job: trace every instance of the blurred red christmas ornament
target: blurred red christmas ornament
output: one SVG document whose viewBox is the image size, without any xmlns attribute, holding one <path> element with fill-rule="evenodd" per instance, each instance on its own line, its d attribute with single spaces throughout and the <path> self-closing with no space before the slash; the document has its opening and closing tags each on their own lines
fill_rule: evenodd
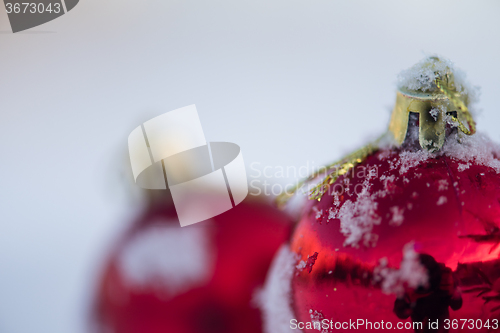
<svg viewBox="0 0 500 333">
<path fill-rule="evenodd" d="M 474 91 L 466 85 L 462 73 L 453 69 L 451 62 L 432 57 L 402 73 L 397 98 L 388 133 L 375 142 L 329 166 L 324 175 L 313 175 L 309 180 L 318 179 L 309 201 L 288 245 L 283 246 L 276 258 L 267 281 L 262 305 L 267 333 L 298 331 L 308 332 L 359 331 L 369 332 L 384 329 L 399 329 L 411 332 L 484 332 L 500 330 L 500 159 L 500 149 L 485 137 L 475 133 L 475 125 L 469 112 Z"/>
<path fill-rule="evenodd" d="M 114 247 L 107 261 L 98 287 L 93 316 L 94 327 L 96 332 L 133 333 L 222 333 L 261 332 L 261 315 L 253 300 L 256 290 L 261 287 L 274 254 L 281 244 L 289 237 L 291 225 L 285 215 L 261 200 L 250 197 L 234 208 L 207 221 L 184 227 L 180 227 L 173 204 L 167 191 L 149 191 L 154 194 L 151 203 Z"/>
</svg>

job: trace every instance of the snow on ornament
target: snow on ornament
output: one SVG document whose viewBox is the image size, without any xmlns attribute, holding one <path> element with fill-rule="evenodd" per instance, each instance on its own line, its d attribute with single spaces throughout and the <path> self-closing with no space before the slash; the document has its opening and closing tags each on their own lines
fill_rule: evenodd
<svg viewBox="0 0 500 333">
<path fill-rule="evenodd" d="M 260 198 L 250 197 L 234 208 L 207 221 L 184 227 L 180 226 L 172 199 L 168 190 L 149 190 L 148 204 L 113 246 L 106 260 L 99 280 L 92 311 L 92 332 L 100 333 L 260 333 L 262 325 L 260 311 L 254 303 L 254 293 L 262 286 L 273 257 L 282 243 L 289 237 L 291 225 L 287 216 Z"/>
<path fill-rule="evenodd" d="M 484 135 L 477 134 L 472 116 L 477 93 L 465 80 L 465 74 L 454 68 L 452 62 L 431 56 L 400 75 L 396 101 L 387 133 L 379 139 L 306 179 L 298 186 L 313 185 L 309 199 L 288 244 L 283 246 L 274 261 L 261 298 L 266 333 L 289 332 L 378 331 L 391 328 L 411 332 L 491 332 L 500 330 L 500 148 Z M 287 197 L 282 196 L 278 202 L 285 206 Z"/>
</svg>

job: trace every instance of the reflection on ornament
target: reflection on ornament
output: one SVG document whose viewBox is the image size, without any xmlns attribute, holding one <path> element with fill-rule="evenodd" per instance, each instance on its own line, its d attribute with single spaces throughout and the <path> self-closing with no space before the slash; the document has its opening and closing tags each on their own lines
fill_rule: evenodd
<svg viewBox="0 0 500 333">
<path fill-rule="evenodd" d="M 105 264 L 96 294 L 93 311 L 94 332 L 103 333 L 155 333 L 159 332 L 180 333 L 261 333 L 260 311 L 253 304 L 254 294 L 262 285 L 274 254 L 291 232 L 288 217 L 261 200 L 249 198 L 234 208 L 203 223 L 184 227 L 180 227 L 171 198 L 165 197 L 168 191 L 161 191 L 161 198 L 152 198 L 151 203 L 121 237 L 112 249 Z"/>
<path fill-rule="evenodd" d="M 289 243 L 274 263 L 294 272 L 289 275 L 279 275 L 274 268 L 265 288 L 266 295 L 278 304 L 290 304 L 284 312 L 292 315 L 269 315 L 275 310 L 264 305 L 267 333 L 275 333 L 279 327 L 290 327 L 290 320 L 305 323 L 338 323 L 361 320 L 365 323 L 391 323 L 394 329 L 400 323 L 407 332 L 486 332 L 500 330 L 500 148 L 486 137 L 475 133 L 475 124 L 472 118 L 474 92 L 450 62 L 432 57 L 406 71 L 401 79 L 396 103 L 388 132 L 374 143 L 323 169 L 324 173 L 313 175 L 303 183 L 317 181 L 309 201 Z M 278 278 L 283 285 L 290 285 L 289 292 L 280 296 L 272 292 Z M 330 326 L 309 328 L 304 325 L 303 332 L 331 332 L 336 329 Z M 356 329 L 348 327 L 342 330 L 379 331 L 372 325 Z M 450 325 L 454 322 L 460 323 L 457 327 Z"/>
</svg>

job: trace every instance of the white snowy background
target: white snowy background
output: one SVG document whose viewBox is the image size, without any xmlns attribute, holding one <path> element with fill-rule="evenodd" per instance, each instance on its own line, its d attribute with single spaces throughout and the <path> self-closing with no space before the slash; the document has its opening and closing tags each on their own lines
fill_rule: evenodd
<svg viewBox="0 0 500 333">
<path fill-rule="evenodd" d="M 196 103 L 207 140 L 235 142 L 241 146 L 246 164 L 259 163 L 259 168 L 327 163 L 385 130 L 395 96 L 394 92 L 397 73 L 418 61 L 428 52 L 447 56 L 468 73 L 471 82 L 482 87 L 478 128 L 499 142 L 500 104 L 500 1 L 322 1 L 268 0 L 220 1 L 166 0 L 147 1 L 115 0 L 81 0 L 78 6 L 61 18 L 23 33 L 11 34 L 4 8 L 0 11 L 0 333 L 85 333 L 86 315 L 96 274 L 111 240 L 127 223 L 131 213 L 126 186 L 121 186 L 118 174 L 126 165 L 126 146 L 128 133 L 141 122 L 168 111 Z M 291 179 L 275 179 L 283 184 Z"/>
</svg>

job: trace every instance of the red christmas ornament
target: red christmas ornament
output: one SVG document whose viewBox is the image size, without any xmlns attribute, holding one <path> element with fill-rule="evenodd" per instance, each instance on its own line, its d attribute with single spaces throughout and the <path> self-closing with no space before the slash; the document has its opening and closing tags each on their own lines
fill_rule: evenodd
<svg viewBox="0 0 500 333">
<path fill-rule="evenodd" d="M 277 249 L 290 235 L 290 223 L 285 215 L 260 200 L 248 198 L 234 208 L 210 220 L 181 228 L 177 219 L 175 210 L 167 191 L 162 191 L 161 200 L 153 200 L 151 204 L 123 236 L 113 249 L 105 266 L 99 285 L 93 313 L 97 332 L 135 333 L 220 333 L 261 332 L 260 310 L 252 303 L 256 289 L 262 286 L 271 261 Z"/>
<path fill-rule="evenodd" d="M 471 101 L 471 93 L 448 62 L 431 57 L 403 74 L 388 134 L 381 139 L 329 167 L 325 178 L 312 192 L 313 201 L 309 201 L 288 245 L 283 247 L 275 260 L 266 284 L 265 295 L 267 301 L 281 307 L 263 306 L 267 332 L 332 332 L 336 330 L 374 332 L 383 329 L 396 329 L 411 332 L 491 332 L 500 330 L 500 159 L 500 149 L 485 137 L 475 133 L 475 126 L 467 108 Z"/>
</svg>

